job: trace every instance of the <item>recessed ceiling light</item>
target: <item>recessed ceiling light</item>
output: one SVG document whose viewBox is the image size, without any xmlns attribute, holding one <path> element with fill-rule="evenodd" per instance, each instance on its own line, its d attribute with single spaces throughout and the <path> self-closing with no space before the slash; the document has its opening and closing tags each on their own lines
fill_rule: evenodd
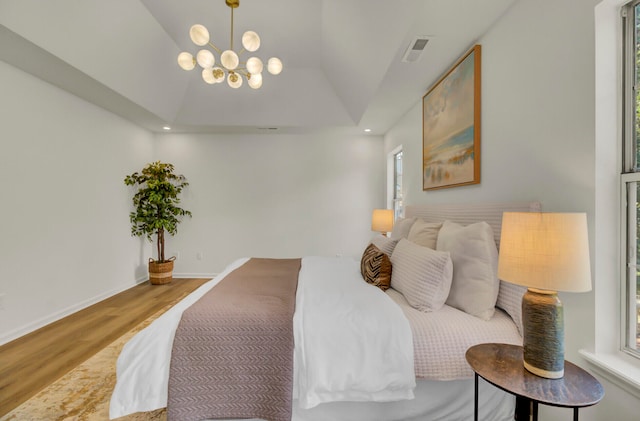
<svg viewBox="0 0 640 421">
<path fill-rule="evenodd" d="M 371 130 L 370 128 L 367 128 L 363 130 L 368 133 L 372 131 Z"/>
<path fill-rule="evenodd" d="M 171 127 L 167 126 L 163 126 L 163 130 L 167 131 L 171 130 Z"/>
</svg>

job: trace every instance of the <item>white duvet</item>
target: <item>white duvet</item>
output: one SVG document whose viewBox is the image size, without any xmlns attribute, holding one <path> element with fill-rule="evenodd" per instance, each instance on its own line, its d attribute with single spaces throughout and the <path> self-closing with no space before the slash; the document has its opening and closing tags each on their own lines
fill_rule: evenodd
<svg viewBox="0 0 640 421">
<path fill-rule="evenodd" d="M 294 396 L 301 408 L 311 408 L 323 402 L 350 401 L 388 401 L 412 399 L 415 386 L 414 360 L 411 328 L 401 309 L 382 291 L 365 283 L 360 274 L 358 261 L 346 258 L 304 257 L 302 263 L 296 297 L 296 309 L 293 322 L 295 343 L 294 360 Z M 149 411 L 165 407 L 167 403 L 169 368 L 172 343 L 182 312 L 214 286 L 229 273 L 249 260 L 239 259 L 231 264 L 218 277 L 199 288 L 139 333 L 126 344 L 117 362 L 117 383 L 111 398 L 109 418 L 113 419 L 137 412 Z"/>
</svg>

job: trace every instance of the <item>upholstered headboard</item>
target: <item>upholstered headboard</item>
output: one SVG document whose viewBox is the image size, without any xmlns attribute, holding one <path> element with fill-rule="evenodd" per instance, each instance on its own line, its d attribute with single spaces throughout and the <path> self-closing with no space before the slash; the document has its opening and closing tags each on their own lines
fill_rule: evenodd
<svg viewBox="0 0 640 421">
<path fill-rule="evenodd" d="M 440 222 L 447 220 L 464 225 L 482 221 L 486 222 L 492 227 L 497 246 L 499 247 L 503 212 L 541 212 L 541 204 L 538 202 L 519 202 L 508 203 L 487 203 L 445 204 L 441 205 L 435 204 L 413 205 L 407 205 L 405 209 L 405 218 L 420 218 L 428 222 Z"/>
</svg>

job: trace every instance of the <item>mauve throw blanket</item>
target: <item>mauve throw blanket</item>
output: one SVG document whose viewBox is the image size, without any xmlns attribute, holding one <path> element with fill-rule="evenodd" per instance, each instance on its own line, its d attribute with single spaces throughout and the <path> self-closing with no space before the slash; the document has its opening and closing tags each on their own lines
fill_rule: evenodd
<svg viewBox="0 0 640 421">
<path fill-rule="evenodd" d="M 168 401 L 168 419 L 176 421 L 196 421 L 205 419 L 260 418 L 271 421 L 290 421 L 292 408 L 294 339 L 292 321 L 294 312 L 298 275 L 302 259 L 265 259 L 253 258 L 225 277 L 222 281 L 184 312 L 176 332 L 171 358 Z"/>
</svg>

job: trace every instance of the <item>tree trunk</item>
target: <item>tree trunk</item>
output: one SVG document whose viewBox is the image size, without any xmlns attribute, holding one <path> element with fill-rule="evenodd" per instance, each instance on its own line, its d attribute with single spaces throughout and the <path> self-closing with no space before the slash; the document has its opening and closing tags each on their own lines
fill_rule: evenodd
<svg viewBox="0 0 640 421">
<path fill-rule="evenodd" d="M 165 261 L 164 252 L 164 230 L 163 228 L 159 228 L 157 234 L 157 249 L 159 262 L 163 262 Z"/>
</svg>

